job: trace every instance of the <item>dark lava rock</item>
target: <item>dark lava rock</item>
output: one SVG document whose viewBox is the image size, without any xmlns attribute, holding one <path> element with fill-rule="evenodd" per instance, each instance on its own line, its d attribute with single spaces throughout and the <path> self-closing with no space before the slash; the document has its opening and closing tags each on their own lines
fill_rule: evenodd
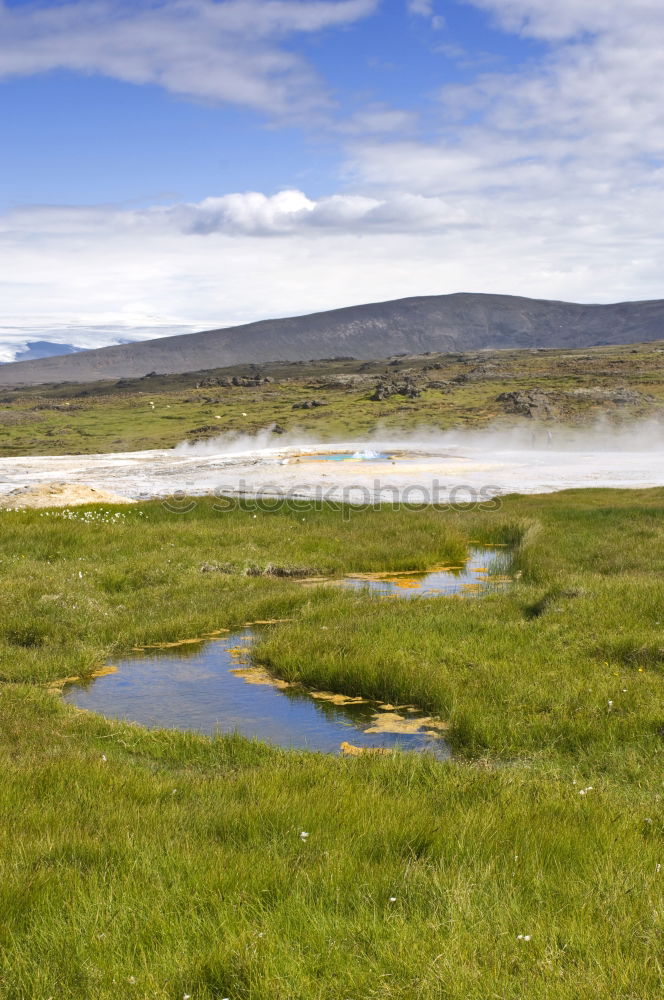
<svg viewBox="0 0 664 1000">
<path fill-rule="evenodd" d="M 400 395 L 410 399 L 418 398 L 421 394 L 421 389 L 412 380 L 408 380 L 399 383 L 388 381 L 383 381 L 379 382 L 370 398 L 373 401 L 381 401 L 396 395 Z"/>
<path fill-rule="evenodd" d="M 549 394 L 539 390 L 531 390 L 527 391 L 517 391 L 505 392 L 496 397 L 496 402 L 502 403 L 506 412 L 526 417 L 532 419 L 551 419 L 559 416 L 559 411 Z"/>
<path fill-rule="evenodd" d="M 186 432 L 189 435 L 207 434 L 213 431 L 219 433 L 219 427 L 214 425 L 203 425 L 196 428 L 191 429 Z"/>
<path fill-rule="evenodd" d="M 327 389 L 339 389 L 354 390 L 363 388 L 367 385 L 373 384 L 373 380 L 371 376 L 356 374 L 340 374 L 329 377 L 325 377 L 319 380 L 316 388 Z"/>
<path fill-rule="evenodd" d="M 227 377 L 209 377 L 201 380 L 196 383 L 196 388 L 229 387 L 231 386 L 231 380 Z"/>
<path fill-rule="evenodd" d="M 373 401 L 382 401 L 394 395 L 395 391 L 394 387 L 386 383 L 379 383 L 376 387 L 374 392 L 370 398 Z"/>
<path fill-rule="evenodd" d="M 314 399 L 293 404 L 292 409 L 295 410 L 309 410 L 315 408 L 321 407 L 327 405 L 327 403 L 321 400 Z"/>
<path fill-rule="evenodd" d="M 400 382 L 396 382 L 389 378 L 385 378 L 380 380 L 369 398 L 376 402 L 380 402 L 384 399 L 388 399 L 392 396 L 404 396 L 408 399 L 417 399 L 417 397 L 422 395 L 422 391 L 418 385 L 411 378 L 407 378 Z"/>
</svg>

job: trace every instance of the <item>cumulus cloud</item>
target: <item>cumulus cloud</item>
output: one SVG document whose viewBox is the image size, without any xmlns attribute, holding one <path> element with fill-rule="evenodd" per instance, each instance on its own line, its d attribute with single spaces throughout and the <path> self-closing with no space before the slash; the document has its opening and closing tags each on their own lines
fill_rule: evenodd
<svg viewBox="0 0 664 1000">
<path fill-rule="evenodd" d="M 319 231 L 324 232 L 339 231 L 365 233 L 375 230 L 390 232 L 414 232 L 445 228 L 451 225 L 463 225 L 467 220 L 464 211 L 442 198 L 396 193 L 381 199 L 349 194 L 338 194 L 313 200 L 299 190 L 287 190 L 270 197 L 257 191 L 206 199 L 197 204 L 179 205 L 163 211 L 164 217 L 175 223 L 184 233 L 198 234 L 223 233 L 263 236 Z"/>
<path fill-rule="evenodd" d="M 278 115 L 305 111 L 328 103 L 324 88 L 309 65 L 288 47 L 289 37 L 349 24 L 373 12 L 379 0 L 226 0 L 222 3 L 204 0 L 74 0 L 55 6 L 31 5 L 13 8 L 0 1 L 0 77 L 28 75 L 58 69 L 101 74 L 135 84 L 153 84 L 179 94 L 244 106 Z"/>
<path fill-rule="evenodd" d="M 43 242 L 56 244 L 62 236 L 85 239 L 109 229 L 125 233 L 134 240 L 147 239 L 157 232 L 202 236 L 218 233 L 259 237 L 306 233 L 341 231 L 349 233 L 433 231 L 466 224 L 469 219 L 460 207 L 442 198 L 395 192 L 382 199 L 352 194 L 338 194 L 312 199 L 300 190 L 284 190 L 272 196 L 257 192 L 236 193 L 208 198 L 196 203 L 184 203 L 132 210 L 103 207 L 28 207 L 13 211 L 0 220 L 0 248 L 16 239 L 27 244 L 36 232 Z"/>
</svg>

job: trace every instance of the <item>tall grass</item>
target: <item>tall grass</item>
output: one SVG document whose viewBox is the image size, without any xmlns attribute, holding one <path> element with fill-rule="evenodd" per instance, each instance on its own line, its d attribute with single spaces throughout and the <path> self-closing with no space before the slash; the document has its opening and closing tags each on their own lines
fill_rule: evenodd
<svg viewBox="0 0 664 1000">
<path fill-rule="evenodd" d="M 587 491 L 542 498 L 509 498 L 499 513 L 376 510 L 355 514 L 347 524 L 331 509 L 256 515 L 241 504 L 221 516 L 205 501 L 183 516 L 149 503 L 111 524 L 14 513 L 2 515 L 0 667 L 0 992 L 1 1000 L 153 998 L 157 1000 L 371 1000 L 645 998 L 661 996 L 664 833 L 662 776 L 664 490 L 642 492 Z M 150 731 L 69 709 L 48 689 L 47 682 L 87 670 L 139 643 L 180 638 L 266 616 L 293 619 L 272 628 L 257 653 L 276 670 L 316 685 L 419 704 L 448 716 L 457 759 L 447 764 L 414 755 L 347 759 L 273 749 L 232 735 L 210 740 L 188 733 Z M 509 592 L 478 600 L 394 601 L 243 573 L 248 566 L 301 566 L 327 572 L 417 568 L 462 558 L 470 540 L 514 543 L 519 580 Z"/>
</svg>

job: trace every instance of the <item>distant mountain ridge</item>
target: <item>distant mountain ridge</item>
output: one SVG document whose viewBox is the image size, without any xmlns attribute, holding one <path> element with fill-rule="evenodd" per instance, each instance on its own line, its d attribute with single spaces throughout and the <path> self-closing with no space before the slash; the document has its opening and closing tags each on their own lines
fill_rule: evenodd
<svg viewBox="0 0 664 1000">
<path fill-rule="evenodd" d="M 196 371 L 246 363 L 307 360 L 344 355 L 365 359 L 381 358 L 401 353 L 458 352 L 487 349 L 542 348 L 582 348 L 607 344 L 621 344 L 664 339 L 664 299 L 597 306 L 492 294 L 459 293 L 441 296 L 423 296 L 349 307 L 302 316 L 262 321 L 234 327 L 84 351 L 74 354 L 0 365 L 0 385 L 32 385 L 47 382 L 76 382 L 137 377 L 153 372 L 168 374 Z"/>
</svg>

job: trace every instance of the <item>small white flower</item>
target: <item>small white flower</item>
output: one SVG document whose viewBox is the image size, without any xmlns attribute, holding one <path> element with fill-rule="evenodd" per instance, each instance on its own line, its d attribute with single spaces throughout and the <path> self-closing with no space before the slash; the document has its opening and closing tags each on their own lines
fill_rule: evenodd
<svg viewBox="0 0 664 1000">
<path fill-rule="evenodd" d="M 517 935 L 517 940 L 521 940 L 527 942 L 528 942 L 532 939 L 530 934 L 523 935 L 525 934 L 521 934 Z"/>
<path fill-rule="evenodd" d="M 389 902 L 392 903 L 397 901 L 397 897 L 391 896 L 393 897 L 389 897 Z"/>
<path fill-rule="evenodd" d="M 611 708 L 612 708 L 613 704 L 614 704 L 613 700 L 609 700 L 608 703 L 608 707 Z"/>
<path fill-rule="evenodd" d="M 191 995 L 189 994 L 184 994 L 183 996 L 183 1000 L 191 1000 Z"/>
<path fill-rule="evenodd" d="M 136 979 L 134 976 L 130 976 L 129 978 L 128 976 L 128 983 L 134 985 L 132 984 L 136 984 Z"/>
<path fill-rule="evenodd" d="M 81 580 L 83 577 L 83 572 L 81 571 L 79 571 L 78 575 Z"/>
<path fill-rule="evenodd" d="M 660 873 L 661 871 L 661 865 L 659 862 L 656 866 L 656 873 Z"/>
<path fill-rule="evenodd" d="M 101 756 L 101 760 L 102 762 L 106 762 L 107 760 L 107 758 L 105 754 L 102 754 Z"/>
<path fill-rule="evenodd" d="M 301 841 L 305 841 L 309 838 L 309 833 L 305 831 L 303 831 L 299 834 Z"/>
</svg>

